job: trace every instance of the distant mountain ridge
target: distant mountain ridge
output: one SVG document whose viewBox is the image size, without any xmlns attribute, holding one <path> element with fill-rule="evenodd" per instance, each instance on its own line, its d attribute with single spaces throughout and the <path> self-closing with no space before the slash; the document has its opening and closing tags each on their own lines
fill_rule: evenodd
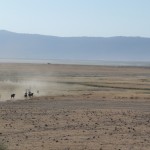
<svg viewBox="0 0 150 150">
<path fill-rule="evenodd" d="M 63 37 L 51 36 L 35 34 L 30 34 L 16 33 L 3 30 L 0 30 L 0 58 L 11 58 L 44 59 L 62 59 L 93 60 L 105 60 L 128 61 L 150 61 L 150 38 L 138 37 L 125 37 L 121 36 L 111 37 Z"/>
</svg>

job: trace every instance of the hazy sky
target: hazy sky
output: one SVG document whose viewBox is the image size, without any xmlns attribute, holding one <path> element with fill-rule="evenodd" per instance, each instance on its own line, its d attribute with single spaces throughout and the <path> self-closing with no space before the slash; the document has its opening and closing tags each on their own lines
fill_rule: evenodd
<svg viewBox="0 0 150 150">
<path fill-rule="evenodd" d="M 3 29 L 16 32 L 27 33 L 34 33 L 50 35 L 61 36 L 103 36 L 107 37 L 110 36 L 139 36 L 150 37 L 150 0 L 0 0 L 0 30 Z"/>
</svg>

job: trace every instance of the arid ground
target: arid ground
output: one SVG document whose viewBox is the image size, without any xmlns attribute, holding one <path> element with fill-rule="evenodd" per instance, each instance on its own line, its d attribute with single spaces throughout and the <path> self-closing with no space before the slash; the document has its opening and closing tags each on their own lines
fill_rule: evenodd
<svg viewBox="0 0 150 150">
<path fill-rule="evenodd" d="M 87 150 L 150 150 L 150 67 L 139 67 L 95 66 L 69 65 L 39 64 L 7 64 L 1 63 L 0 68 L 0 143 L 6 146 L 8 150 Z M 34 93 L 34 97 L 25 99 L 24 92 L 29 89 Z M 15 98 L 11 99 L 9 95 L 13 93 L 17 94 Z"/>
</svg>

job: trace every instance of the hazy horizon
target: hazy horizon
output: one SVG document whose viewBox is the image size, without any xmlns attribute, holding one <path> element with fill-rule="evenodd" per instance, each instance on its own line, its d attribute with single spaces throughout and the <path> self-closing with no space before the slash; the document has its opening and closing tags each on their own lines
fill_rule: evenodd
<svg viewBox="0 0 150 150">
<path fill-rule="evenodd" d="M 8 63 L 14 64 L 12 63 L 17 64 L 19 63 L 20 64 L 24 63 L 27 64 L 42 64 L 55 65 L 59 64 L 66 65 L 87 65 L 92 66 L 90 65 L 99 66 L 116 66 L 121 67 L 125 66 L 138 67 L 150 67 L 150 61 L 123 61 L 107 60 L 76 60 L 78 59 L 74 60 L 68 59 L 69 60 L 63 59 L 34 59 L 18 58 L 11 59 L 9 58 L 0 58 L 0 63 L 5 63 L 10 64 Z"/>
<path fill-rule="evenodd" d="M 133 38 L 131 37 L 140 38 L 150 38 L 150 36 L 146 37 L 147 36 L 142 36 L 138 35 L 140 36 L 136 35 L 138 36 L 130 35 L 131 36 L 120 35 L 108 36 L 110 35 L 106 36 L 85 36 L 87 35 L 73 36 L 74 35 L 70 36 L 58 36 L 49 34 L 45 34 L 33 33 L 21 32 L 17 32 L 4 29 L 0 29 L 0 32 L 6 32 L 10 33 L 8 32 L 12 33 L 29 35 L 33 35 L 46 36 L 58 37 L 62 38 L 60 37 L 69 38 L 78 38 L 76 37 L 85 38 L 83 37 L 87 38 L 85 37 L 90 38 L 105 38 L 120 37 L 129 37 Z"/>
<path fill-rule="evenodd" d="M 150 38 L 134 37 L 112 37 L 108 38 L 102 37 L 62 37 L 48 36 L 33 34 L 20 34 L 12 32 L 4 31 L 0 31 L 0 42 L 1 58 L 13 58 L 36 59 L 44 59 L 73 60 L 90 60 L 125 61 L 149 61 L 150 51 L 149 52 L 150 46 Z"/>
</svg>

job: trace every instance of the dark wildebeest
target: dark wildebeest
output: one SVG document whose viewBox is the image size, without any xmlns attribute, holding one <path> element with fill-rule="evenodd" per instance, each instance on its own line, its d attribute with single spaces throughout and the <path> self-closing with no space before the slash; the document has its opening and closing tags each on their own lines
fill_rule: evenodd
<svg viewBox="0 0 150 150">
<path fill-rule="evenodd" d="M 15 97 L 15 94 L 11 94 L 11 99 Z"/>
<path fill-rule="evenodd" d="M 27 98 L 27 91 L 24 95 L 25 98 Z"/>
<path fill-rule="evenodd" d="M 29 92 L 28 95 L 30 98 L 34 96 L 32 95 L 35 93 Z"/>
</svg>

